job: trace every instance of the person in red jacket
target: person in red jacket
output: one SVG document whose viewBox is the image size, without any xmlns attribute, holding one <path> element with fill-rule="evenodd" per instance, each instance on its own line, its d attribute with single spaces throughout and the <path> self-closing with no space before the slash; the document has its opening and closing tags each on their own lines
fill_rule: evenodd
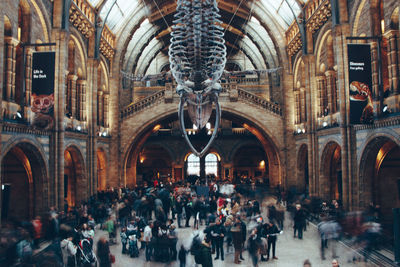
<svg viewBox="0 0 400 267">
<path fill-rule="evenodd" d="M 32 223 L 34 231 L 34 246 L 35 248 L 39 248 L 39 243 L 42 237 L 42 225 L 41 218 L 40 216 L 36 216 L 35 219 L 32 220 Z"/>
</svg>

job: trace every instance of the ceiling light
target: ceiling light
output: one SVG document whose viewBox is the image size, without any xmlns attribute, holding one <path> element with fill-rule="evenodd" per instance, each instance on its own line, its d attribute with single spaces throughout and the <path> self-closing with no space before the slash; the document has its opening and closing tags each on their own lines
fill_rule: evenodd
<svg viewBox="0 0 400 267">
<path fill-rule="evenodd" d="M 302 132 L 303 133 L 307 132 L 306 131 L 303 127 Z"/>
<path fill-rule="evenodd" d="M 301 129 L 299 127 L 297 130 L 297 133 L 301 133 Z"/>
<path fill-rule="evenodd" d="M 77 129 L 78 131 L 82 131 L 80 130 L 82 129 L 81 126 L 77 126 L 76 130 Z"/>
<path fill-rule="evenodd" d="M 325 120 L 323 123 L 323 127 L 327 127 L 328 125 L 328 124 Z"/>
</svg>

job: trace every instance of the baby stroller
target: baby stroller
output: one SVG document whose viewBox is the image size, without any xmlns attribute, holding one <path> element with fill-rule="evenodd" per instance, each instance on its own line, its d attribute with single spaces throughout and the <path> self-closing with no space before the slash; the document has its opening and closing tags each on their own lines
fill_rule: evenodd
<svg viewBox="0 0 400 267">
<path fill-rule="evenodd" d="M 134 235 L 130 235 L 128 239 L 130 240 L 128 241 L 129 247 L 129 254 L 131 258 L 138 257 L 139 255 L 139 251 L 137 243 L 137 239 L 136 234 L 132 234 Z"/>
<path fill-rule="evenodd" d="M 97 258 L 93 250 L 92 251 L 92 246 L 89 240 L 87 239 L 81 239 L 79 243 L 77 247 L 78 247 L 79 254 L 77 258 L 78 260 L 78 265 L 81 266 L 97 266 Z"/>
</svg>

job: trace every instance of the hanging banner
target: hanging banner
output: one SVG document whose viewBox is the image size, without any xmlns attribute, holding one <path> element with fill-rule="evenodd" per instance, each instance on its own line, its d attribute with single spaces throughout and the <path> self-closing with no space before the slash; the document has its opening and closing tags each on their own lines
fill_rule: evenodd
<svg viewBox="0 0 400 267">
<path fill-rule="evenodd" d="M 348 50 L 349 76 L 350 104 L 350 124 L 368 124 L 373 123 L 374 113 L 372 98 L 372 82 L 371 59 L 371 48 L 369 44 L 348 44 Z"/>
<path fill-rule="evenodd" d="M 53 126 L 54 93 L 55 60 L 55 52 L 34 52 L 32 59 L 32 85 L 31 108 L 34 113 L 33 126 L 42 129 L 51 129 Z"/>
</svg>

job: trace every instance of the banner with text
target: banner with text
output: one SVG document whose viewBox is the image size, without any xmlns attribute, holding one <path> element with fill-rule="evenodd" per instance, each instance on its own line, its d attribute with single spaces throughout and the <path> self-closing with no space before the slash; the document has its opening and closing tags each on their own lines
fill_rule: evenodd
<svg viewBox="0 0 400 267">
<path fill-rule="evenodd" d="M 350 101 L 350 124 L 366 124 L 373 123 L 374 115 L 374 111 L 372 99 L 372 83 L 371 60 L 371 48 L 369 44 L 348 44 L 349 79 Z"/>
<path fill-rule="evenodd" d="M 51 129 L 53 126 L 54 93 L 55 65 L 55 52 L 34 52 L 32 60 L 32 85 L 31 108 L 34 113 L 33 126 L 43 129 Z"/>
</svg>

